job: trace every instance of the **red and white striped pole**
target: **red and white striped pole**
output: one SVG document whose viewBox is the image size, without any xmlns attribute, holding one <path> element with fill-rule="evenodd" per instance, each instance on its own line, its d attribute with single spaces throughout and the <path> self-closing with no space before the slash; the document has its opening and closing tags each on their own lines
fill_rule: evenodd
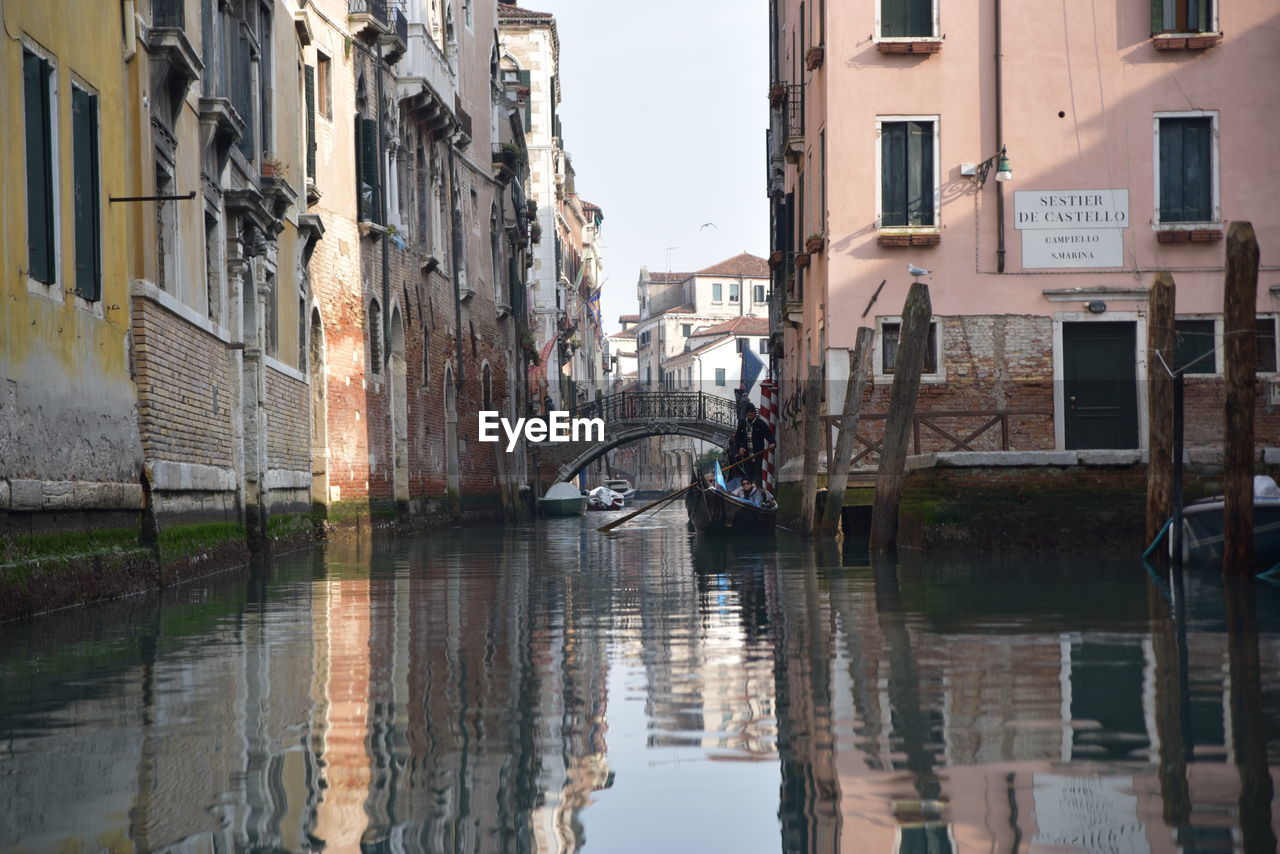
<svg viewBox="0 0 1280 854">
<path fill-rule="evenodd" d="M 777 434 L 777 412 L 776 401 L 778 385 L 772 378 L 761 381 L 761 400 L 760 415 L 773 432 L 776 444 Z M 774 493 L 774 460 L 776 452 L 776 447 L 766 451 L 763 459 L 761 471 L 764 490 L 770 493 Z"/>
</svg>

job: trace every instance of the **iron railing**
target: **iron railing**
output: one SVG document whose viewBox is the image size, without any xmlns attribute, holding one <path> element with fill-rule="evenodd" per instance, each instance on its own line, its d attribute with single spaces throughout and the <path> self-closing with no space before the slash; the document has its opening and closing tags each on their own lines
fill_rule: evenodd
<svg viewBox="0 0 1280 854">
<path fill-rule="evenodd" d="M 574 416 L 582 418 L 602 418 L 607 425 L 640 422 L 710 423 L 735 428 L 738 422 L 737 408 L 734 400 L 703 392 L 619 392 L 579 406 L 574 411 Z"/>
<path fill-rule="evenodd" d="M 786 84 L 785 110 L 787 125 L 787 138 L 803 138 L 805 130 L 804 125 L 805 121 L 804 108 L 804 92 L 802 84 Z"/>
<path fill-rule="evenodd" d="M 168 28 L 183 29 L 185 25 L 185 7 L 184 0 L 153 0 L 152 7 L 152 28 Z"/>
<path fill-rule="evenodd" d="M 406 17 L 400 9 L 397 8 L 392 10 L 392 28 L 395 35 L 400 41 L 401 45 L 408 45 L 408 22 Z"/>
<path fill-rule="evenodd" d="M 387 7 L 387 0 L 348 0 L 349 14 L 367 14 L 378 21 L 384 23 L 388 22 Z"/>
</svg>

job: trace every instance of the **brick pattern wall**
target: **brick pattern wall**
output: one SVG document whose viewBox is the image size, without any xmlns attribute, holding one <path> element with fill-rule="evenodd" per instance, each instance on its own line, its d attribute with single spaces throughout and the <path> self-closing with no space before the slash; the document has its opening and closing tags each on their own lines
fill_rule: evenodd
<svg viewBox="0 0 1280 854">
<path fill-rule="evenodd" d="M 139 425 L 145 458 L 227 467 L 232 467 L 232 398 L 229 362 L 223 342 L 148 299 L 133 296 L 131 326 L 133 361 L 139 401 Z"/>
<path fill-rule="evenodd" d="M 269 468 L 293 471 L 310 471 L 310 453 L 309 386 L 272 368 L 266 367 L 267 451 Z"/>
</svg>

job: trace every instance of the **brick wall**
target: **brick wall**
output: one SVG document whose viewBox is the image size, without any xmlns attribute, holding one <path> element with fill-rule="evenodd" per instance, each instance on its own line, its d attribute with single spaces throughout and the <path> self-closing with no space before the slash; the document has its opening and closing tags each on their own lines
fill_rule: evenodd
<svg viewBox="0 0 1280 854">
<path fill-rule="evenodd" d="M 310 471 L 310 433 L 309 386 L 272 368 L 266 367 L 267 446 L 268 468 L 295 471 Z"/>
<path fill-rule="evenodd" d="M 133 297 L 131 326 L 133 362 L 139 402 L 139 425 L 145 457 L 149 460 L 163 460 L 231 468 L 232 464 L 232 401 L 229 362 L 223 342 L 146 298 Z"/>
</svg>

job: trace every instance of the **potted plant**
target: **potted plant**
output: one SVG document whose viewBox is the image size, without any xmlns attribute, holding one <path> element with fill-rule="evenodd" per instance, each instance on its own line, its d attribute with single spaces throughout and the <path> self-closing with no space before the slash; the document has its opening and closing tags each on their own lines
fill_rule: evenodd
<svg viewBox="0 0 1280 854">
<path fill-rule="evenodd" d="M 769 91 L 770 104 L 775 107 L 780 105 L 784 100 L 786 92 L 786 87 L 784 83 L 778 82 L 772 85 Z"/>
<path fill-rule="evenodd" d="M 821 251 L 825 242 L 825 235 L 819 232 L 813 232 L 806 238 L 805 247 L 806 253 L 816 253 Z"/>
<path fill-rule="evenodd" d="M 534 221 L 530 227 L 530 239 L 535 244 L 539 243 L 542 235 L 542 229 L 540 223 Z"/>
<path fill-rule="evenodd" d="M 821 66 L 825 53 L 824 46 L 820 45 L 811 46 L 806 52 L 805 57 L 805 65 L 808 70 L 814 70 Z"/>
<path fill-rule="evenodd" d="M 262 177 L 267 178 L 278 178 L 283 179 L 286 175 L 286 168 L 277 157 L 270 154 L 264 154 L 261 160 L 260 169 Z"/>
<path fill-rule="evenodd" d="M 771 252 L 768 261 L 770 269 L 774 269 L 784 262 L 785 254 L 782 250 L 776 250 Z"/>
<path fill-rule="evenodd" d="M 797 253 L 795 257 L 795 264 L 796 268 L 803 269 L 807 268 L 810 263 L 810 255 L 807 253 Z"/>
</svg>

